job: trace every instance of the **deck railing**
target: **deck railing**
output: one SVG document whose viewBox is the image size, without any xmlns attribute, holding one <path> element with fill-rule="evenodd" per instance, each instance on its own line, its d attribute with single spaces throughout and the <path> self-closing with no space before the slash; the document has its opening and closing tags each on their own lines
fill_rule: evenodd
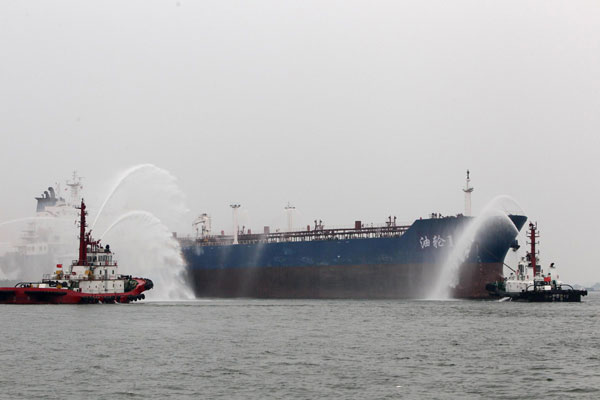
<svg viewBox="0 0 600 400">
<path fill-rule="evenodd" d="M 254 234 L 238 234 L 238 244 L 272 243 L 287 242 L 299 242 L 325 240 L 341 240 L 373 238 L 394 237 L 400 237 L 407 231 L 410 226 L 399 226 L 392 225 L 388 226 L 377 227 L 349 228 L 321 229 L 320 230 L 285 232 L 281 232 Z M 213 235 L 200 238 L 181 238 L 177 239 L 185 244 L 195 244 L 203 246 L 228 245 L 233 244 L 233 235 Z"/>
</svg>

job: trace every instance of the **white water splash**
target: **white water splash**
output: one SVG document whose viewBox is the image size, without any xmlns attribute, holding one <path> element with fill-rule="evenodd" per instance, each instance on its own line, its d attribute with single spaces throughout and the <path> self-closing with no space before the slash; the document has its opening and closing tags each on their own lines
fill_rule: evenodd
<svg viewBox="0 0 600 400">
<path fill-rule="evenodd" d="M 33 221 L 54 220 L 56 219 L 53 217 L 23 217 L 25 218 L 20 218 L 12 220 L 6 221 L 0 223 L 0 227 L 14 224 L 22 222 Z"/>
<path fill-rule="evenodd" d="M 185 197 L 177 184 L 177 179 L 168 171 L 150 164 L 141 164 L 128 169 L 120 175 L 104 200 L 94 220 L 93 226 L 100 232 L 104 232 L 100 237 L 104 243 L 112 244 L 111 249 L 117 253 L 116 257 L 122 269 L 122 273 L 135 275 L 152 279 L 155 284 L 153 289 L 146 294 L 148 298 L 155 300 L 169 300 L 188 299 L 192 297 L 191 291 L 183 279 L 185 264 L 181 254 L 179 243 L 173 236 L 171 232 L 183 219 L 188 210 L 185 204 Z"/>
<path fill-rule="evenodd" d="M 165 225 L 151 213 L 144 211 L 136 210 L 127 213 L 118 218 L 105 232 L 102 237 L 105 244 L 109 244 L 109 240 L 115 243 L 111 248 L 123 270 L 120 272 L 153 279 L 155 287 L 145 295 L 152 300 L 184 300 L 193 298 L 191 291 L 184 280 L 185 264 L 181 254 L 180 246 Z"/>
<path fill-rule="evenodd" d="M 508 195 L 499 195 L 487 203 L 482 212 L 482 213 L 489 210 L 494 210 L 501 211 L 508 215 L 508 214 L 517 215 L 524 215 L 524 211 L 518 202 L 512 197 Z"/>
<path fill-rule="evenodd" d="M 480 230 L 489 228 L 485 225 L 492 224 L 505 223 L 513 229 L 516 237 L 518 230 L 512 220 L 508 217 L 508 213 L 515 214 L 523 214 L 523 211 L 516 201 L 509 196 L 503 195 L 491 200 L 484 208 L 480 215 L 469 221 L 467 225 L 456 241 L 452 250 L 442 266 L 437 282 L 428 298 L 434 300 L 445 300 L 450 299 L 452 290 L 458 284 L 460 268 L 470 254 L 472 246 Z"/>
<path fill-rule="evenodd" d="M 106 206 L 115 194 L 119 188 L 128 177 L 134 174 L 138 171 L 144 168 L 152 168 L 155 166 L 151 164 L 141 164 L 130 168 L 124 172 L 120 176 L 109 193 L 106 197 L 97 213 L 93 223 L 91 227 L 94 228 L 99 218 L 102 214 Z"/>
<path fill-rule="evenodd" d="M 152 225 L 161 224 L 161 221 L 155 216 L 151 213 L 146 211 L 140 210 L 136 210 L 125 213 L 114 221 L 104 232 L 98 239 L 103 239 L 110 231 L 125 221 L 132 219 L 139 219 Z"/>
<path fill-rule="evenodd" d="M 176 177 L 166 170 L 151 164 L 141 164 L 130 168 L 121 174 L 102 203 L 91 226 L 92 230 L 102 218 L 111 219 L 116 214 L 121 214 L 132 209 L 145 209 L 150 211 L 168 224 L 175 223 L 177 219 L 188 211 L 185 205 L 185 196 L 178 186 Z"/>
</svg>

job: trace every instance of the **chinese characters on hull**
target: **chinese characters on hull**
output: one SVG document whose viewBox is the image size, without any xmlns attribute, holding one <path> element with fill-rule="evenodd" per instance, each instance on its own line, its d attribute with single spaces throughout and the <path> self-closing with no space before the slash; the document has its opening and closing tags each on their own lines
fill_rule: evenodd
<svg viewBox="0 0 600 400">
<path fill-rule="evenodd" d="M 437 249 L 437 248 L 448 247 L 453 247 L 453 242 L 452 235 L 449 235 L 445 238 L 440 235 L 434 235 L 432 239 L 430 240 L 427 235 L 420 237 L 420 245 L 422 250 L 428 247 L 432 246 Z"/>
</svg>

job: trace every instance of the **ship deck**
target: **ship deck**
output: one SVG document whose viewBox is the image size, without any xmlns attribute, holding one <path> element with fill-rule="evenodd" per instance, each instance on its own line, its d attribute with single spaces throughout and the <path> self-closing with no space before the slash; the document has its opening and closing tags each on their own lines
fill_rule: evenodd
<svg viewBox="0 0 600 400">
<path fill-rule="evenodd" d="M 374 238 L 390 238 L 402 236 L 411 226 L 390 225 L 381 227 L 342 228 L 326 229 L 286 232 L 276 232 L 272 233 L 268 232 L 258 234 L 248 233 L 242 233 L 238 235 L 238 244 L 244 244 L 267 243 L 293 242 L 300 242 L 324 240 L 340 240 Z M 199 238 L 179 238 L 180 242 L 185 245 L 213 246 L 226 245 L 232 245 L 234 241 L 234 235 L 212 235 Z"/>
</svg>

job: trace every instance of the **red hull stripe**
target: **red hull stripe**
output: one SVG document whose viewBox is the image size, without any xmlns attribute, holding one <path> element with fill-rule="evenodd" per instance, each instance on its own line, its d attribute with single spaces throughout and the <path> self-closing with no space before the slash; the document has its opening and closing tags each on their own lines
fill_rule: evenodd
<svg viewBox="0 0 600 400">
<path fill-rule="evenodd" d="M 78 292 L 68 289 L 45 288 L 23 287 L 8 287 L 0 288 L 0 304 L 69 304 L 92 303 L 112 303 L 117 302 L 124 303 L 128 303 L 142 298 L 142 294 L 146 289 L 146 279 L 135 278 L 138 284 L 132 291 L 121 293 L 88 293 Z"/>
</svg>

